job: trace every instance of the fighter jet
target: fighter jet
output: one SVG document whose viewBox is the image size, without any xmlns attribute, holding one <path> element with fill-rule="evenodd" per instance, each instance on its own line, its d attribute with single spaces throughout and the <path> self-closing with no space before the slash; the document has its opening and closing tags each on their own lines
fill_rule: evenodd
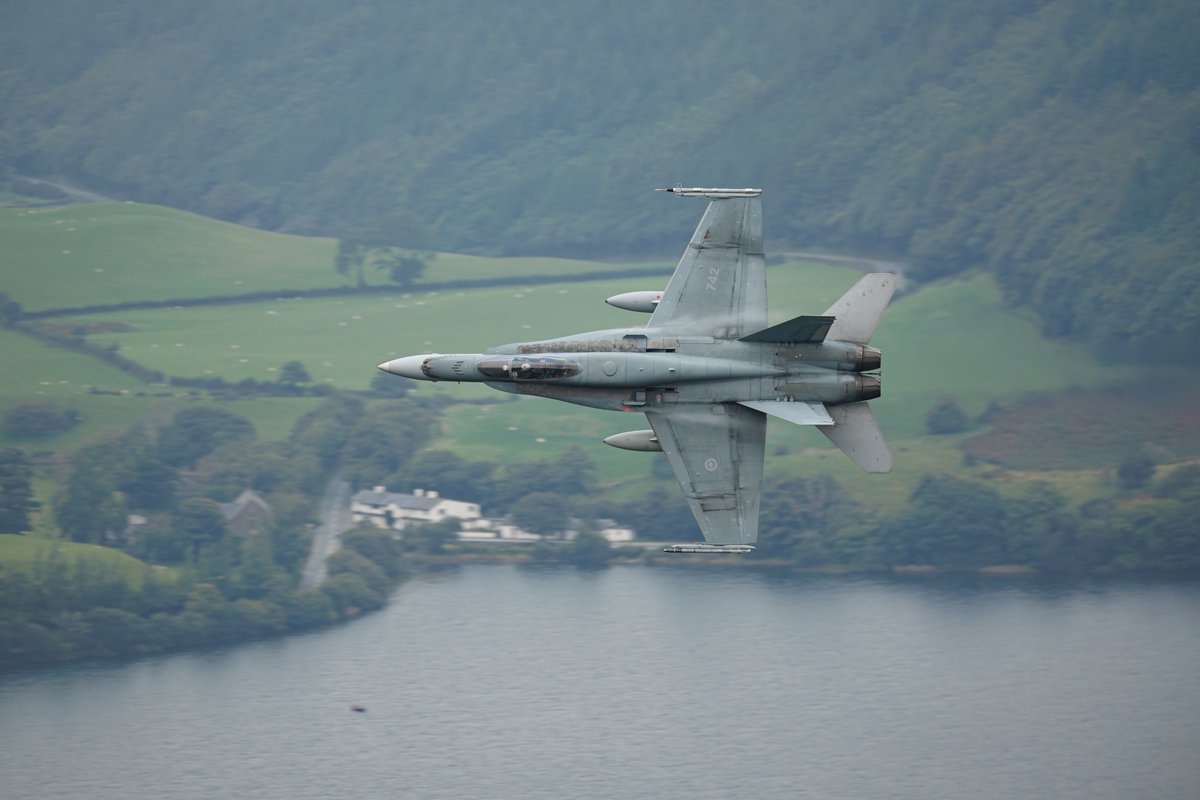
<svg viewBox="0 0 1200 800">
<path fill-rule="evenodd" d="M 867 401 L 880 397 L 880 351 L 868 345 L 897 283 L 889 273 L 868 273 L 820 316 L 802 316 L 768 327 L 760 189 L 678 188 L 660 189 L 678 196 L 707 198 L 708 205 L 665 290 L 623 293 L 606 299 L 610 305 L 651 314 L 646 326 L 605 330 L 540 341 L 495 346 L 482 353 L 412 355 L 379 364 L 382 371 L 418 380 L 481 382 L 501 391 L 560 400 L 594 408 L 644 413 L 651 429 L 617 433 L 603 440 L 616 448 L 664 452 L 706 541 L 668 547 L 667 552 L 748 553 L 757 540 L 767 416 L 818 428 L 863 470 L 878 474 L 892 470 L 893 459 Z"/>
</svg>

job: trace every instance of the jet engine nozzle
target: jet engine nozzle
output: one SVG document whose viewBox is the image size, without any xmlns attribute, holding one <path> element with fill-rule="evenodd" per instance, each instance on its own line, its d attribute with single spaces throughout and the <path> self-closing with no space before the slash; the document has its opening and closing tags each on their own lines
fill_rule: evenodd
<svg viewBox="0 0 1200 800">
<path fill-rule="evenodd" d="M 856 371 L 863 372 L 868 372 L 878 370 L 881 366 L 881 352 L 879 349 L 865 345 L 861 345 L 858 359 L 856 367 Z"/>
<path fill-rule="evenodd" d="M 865 401 L 881 397 L 881 378 L 877 375 L 858 375 L 855 381 L 855 388 L 858 401 Z"/>
</svg>

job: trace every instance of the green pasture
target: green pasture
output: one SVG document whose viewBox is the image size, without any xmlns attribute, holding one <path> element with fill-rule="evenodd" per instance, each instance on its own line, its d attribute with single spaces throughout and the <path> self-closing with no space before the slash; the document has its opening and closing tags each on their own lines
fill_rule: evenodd
<svg viewBox="0 0 1200 800">
<path fill-rule="evenodd" d="M 147 389 L 145 384 L 117 368 L 90 356 L 47 344 L 39 340 L 10 329 L 0 328 L 0 372 L 3 376 L 0 386 L 0 398 L 42 396 L 60 399 L 83 396 L 93 387 L 116 391 L 133 391 Z"/>
<path fill-rule="evenodd" d="M 61 558 L 71 571 L 81 566 L 94 574 L 118 574 L 134 588 L 139 588 L 148 570 L 171 572 L 167 567 L 151 567 L 144 562 L 117 550 L 96 545 L 12 534 L 0 534 L 0 572 L 7 571 L 32 572 L 38 564 Z"/>
<path fill-rule="evenodd" d="M 299 298 L 229 306 L 140 310 L 62 320 L 69 323 L 121 322 L 130 329 L 91 335 L 90 340 L 103 346 L 116 345 L 124 356 L 169 375 L 275 380 L 283 363 L 294 359 L 303 362 L 315 381 L 347 389 L 364 389 L 376 373 L 375 365 L 390 358 L 420 352 L 474 352 L 494 344 L 550 338 L 580 331 L 639 325 L 646 317 L 605 306 L 603 298 L 620 291 L 655 287 L 655 280 L 547 284 L 444 292 L 418 291 L 336 298 Z M 933 285 L 895 300 L 874 341 L 884 352 L 884 396 L 873 404 L 890 440 L 923 439 L 925 413 L 942 395 L 954 396 L 971 415 L 981 412 L 989 402 L 1034 392 L 1111 383 L 1134 376 L 1135 370 L 1103 366 L 1081 345 L 1044 340 L 1031 322 L 1003 308 L 998 290 L 987 276 Z M 478 457 L 531 458 L 570 442 L 594 441 L 626 424 L 604 413 L 530 398 L 493 406 L 466 406 L 449 410 L 440 446 Z M 802 313 L 820 313 L 860 276 L 847 267 L 789 263 L 769 268 L 771 323 Z M 465 400 L 501 397 L 483 386 L 415 383 L 413 392 Z M 604 458 L 607 474 L 622 474 L 628 461 Z"/>
<path fill-rule="evenodd" d="M 354 277 L 339 275 L 333 268 L 336 240 L 260 231 L 160 206 L 129 203 L 95 203 L 47 208 L 0 208 L 0 286 L 28 310 L 277 291 L 317 289 L 352 285 Z M 423 281 L 435 282 L 517 276 L 563 276 L 615 266 L 566 259 L 544 258 L 490 258 L 442 253 L 429 263 Z M 386 273 L 368 266 L 363 275 L 369 285 L 387 285 Z M 668 275 L 671 265 L 662 265 Z"/>
<path fill-rule="evenodd" d="M 12 436 L 0 430 L 0 446 L 15 446 L 30 452 L 69 450 L 82 446 L 102 435 L 123 431 L 138 423 L 154 426 L 163 424 L 179 410 L 190 405 L 205 405 L 217 407 L 246 418 L 254 425 L 259 440 L 286 440 L 295 421 L 321 402 L 321 398 L 305 397 L 254 397 L 229 400 L 218 400 L 203 396 L 191 397 L 180 391 L 172 393 L 159 389 L 151 392 L 165 392 L 161 397 L 154 394 L 99 395 L 59 401 L 80 412 L 81 420 L 78 425 L 60 434 L 43 437 Z M 0 412 L 18 402 L 34 402 L 38 397 L 14 397 L 0 395 Z"/>
<path fill-rule="evenodd" d="M 0 209 L 0 240 L 3 244 L 0 272 L 5 291 L 28 310 L 241 293 L 279 289 L 308 289 L 342 285 L 344 281 L 332 268 L 335 249 L 334 240 L 293 236 L 256 230 L 160 206 L 125 203 L 98 203 L 39 209 Z"/>
<path fill-rule="evenodd" d="M 894 301 L 871 344 L 883 350 L 883 397 L 872 405 L 889 436 L 916 436 L 924 431 L 924 415 L 939 396 L 952 396 L 972 415 L 982 412 L 990 401 L 1009 399 L 1032 392 L 1058 391 L 1072 386 L 1085 387 L 1108 385 L 1127 381 L 1140 374 L 1137 368 L 1101 363 L 1085 345 L 1042 337 L 1034 323 L 1004 307 L 998 289 L 989 275 L 977 275 L 969 278 L 937 283 Z"/>
<path fill-rule="evenodd" d="M 552 284 L 446 292 L 409 292 L 329 298 L 297 298 L 250 304 L 141 310 L 73 318 L 62 322 L 120 322 L 131 326 L 131 330 L 91 335 L 90 340 L 104 346 L 118 344 L 121 354 L 167 375 L 196 376 L 215 375 L 234 381 L 249 378 L 274 381 L 281 365 L 290 360 L 301 360 L 315 381 L 347 389 L 365 389 L 376 372 L 376 364 L 398 356 L 422 352 L 477 352 L 495 344 L 558 336 L 582 330 L 643 324 L 645 317 L 606 306 L 604 298 L 623 289 L 627 282 Z"/>
<path fill-rule="evenodd" d="M 49 345 L 12 330 L 0 329 L 0 371 L 4 376 L 0 389 L 0 412 L 19 403 L 49 401 L 78 410 L 82 419 L 76 427 L 56 436 L 31 438 L 11 435 L 0 429 L 0 445 L 18 446 L 30 451 L 72 448 L 108 431 L 125 429 L 137 422 L 162 423 L 186 404 L 200 403 L 215 404 L 248 418 L 255 426 L 261 439 L 281 439 L 286 437 L 294 420 L 320 402 L 318 398 L 263 397 L 221 401 L 186 396 L 185 390 L 144 384 L 118 369 L 93 357 Z M 92 389 L 101 390 L 103 394 L 94 394 Z"/>
</svg>

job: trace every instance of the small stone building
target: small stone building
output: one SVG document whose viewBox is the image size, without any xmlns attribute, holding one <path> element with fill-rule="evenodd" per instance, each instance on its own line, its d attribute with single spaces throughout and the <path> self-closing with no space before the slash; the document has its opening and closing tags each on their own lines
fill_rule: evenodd
<svg viewBox="0 0 1200 800">
<path fill-rule="evenodd" d="M 244 536 L 255 535 L 267 531 L 273 522 L 273 509 L 262 497 L 252 490 L 246 488 L 232 503 L 221 503 L 220 507 L 228 529 L 233 533 Z"/>
</svg>

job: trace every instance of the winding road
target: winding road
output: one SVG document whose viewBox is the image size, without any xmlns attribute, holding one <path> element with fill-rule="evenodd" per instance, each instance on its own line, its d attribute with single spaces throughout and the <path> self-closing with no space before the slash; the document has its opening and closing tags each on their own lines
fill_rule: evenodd
<svg viewBox="0 0 1200 800">
<path fill-rule="evenodd" d="M 336 475 L 328 484 L 319 508 L 319 524 L 314 537 L 309 557 L 302 574 L 299 589 L 313 589 L 320 585 L 325 579 L 327 575 L 326 563 L 328 556 L 336 552 L 340 546 L 339 536 L 351 527 L 350 498 L 350 484 Z"/>
</svg>

